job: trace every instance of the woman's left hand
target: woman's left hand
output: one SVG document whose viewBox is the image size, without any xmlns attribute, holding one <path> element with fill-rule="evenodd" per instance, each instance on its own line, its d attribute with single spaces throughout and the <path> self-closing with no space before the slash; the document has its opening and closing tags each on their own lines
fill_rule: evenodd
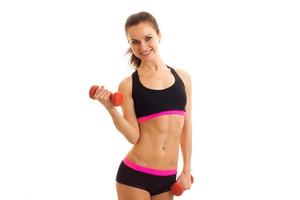
<svg viewBox="0 0 300 200">
<path fill-rule="evenodd" d="M 189 190 L 191 187 L 192 182 L 191 181 L 191 175 L 190 173 L 186 173 L 182 172 L 178 178 L 177 180 L 180 184 L 185 190 Z"/>
</svg>

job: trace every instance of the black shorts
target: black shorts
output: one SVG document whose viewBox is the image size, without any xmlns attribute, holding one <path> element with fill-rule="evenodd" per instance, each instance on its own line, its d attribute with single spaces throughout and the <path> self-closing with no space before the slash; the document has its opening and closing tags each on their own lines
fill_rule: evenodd
<svg viewBox="0 0 300 200">
<path fill-rule="evenodd" d="M 151 196 L 155 195 L 169 191 L 172 185 L 172 184 L 176 182 L 176 172 L 175 174 L 167 175 L 156 175 L 145 172 L 132 168 L 132 166 L 128 165 L 124 159 L 121 163 L 118 170 L 116 178 L 116 181 L 119 183 L 138 188 L 149 192 Z M 139 165 L 134 165 L 137 166 Z"/>
</svg>

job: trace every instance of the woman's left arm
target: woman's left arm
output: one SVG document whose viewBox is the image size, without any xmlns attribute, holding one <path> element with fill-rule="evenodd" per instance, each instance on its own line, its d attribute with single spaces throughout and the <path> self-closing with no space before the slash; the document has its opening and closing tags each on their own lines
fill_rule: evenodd
<svg viewBox="0 0 300 200">
<path fill-rule="evenodd" d="M 179 76 L 180 76 L 184 83 L 187 98 L 186 111 L 184 122 L 184 124 L 181 136 L 181 140 L 180 144 L 181 148 L 183 163 L 183 168 L 182 172 L 179 177 L 178 180 L 183 186 L 185 189 L 189 189 L 191 186 L 191 181 L 190 177 L 191 173 L 191 166 L 192 144 L 192 124 L 191 117 L 192 103 L 191 99 L 192 93 L 192 85 L 190 75 L 186 72 L 182 70 L 176 70 Z"/>
</svg>

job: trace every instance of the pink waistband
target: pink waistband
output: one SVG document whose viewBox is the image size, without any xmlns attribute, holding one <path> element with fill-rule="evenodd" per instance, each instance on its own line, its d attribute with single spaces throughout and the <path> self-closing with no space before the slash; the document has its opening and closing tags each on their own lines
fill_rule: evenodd
<svg viewBox="0 0 300 200">
<path fill-rule="evenodd" d="M 164 115 L 173 114 L 181 115 L 185 115 L 185 111 L 183 110 L 168 110 L 170 111 L 165 111 L 156 113 L 142 117 L 140 117 L 138 118 L 138 122 L 143 122 L 149 120 L 149 119 Z"/>
<path fill-rule="evenodd" d="M 178 172 L 177 171 L 176 169 L 168 170 L 162 170 L 150 168 L 138 165 L 131 161 L 126 158 L 124 158 L 123 161 L 125 165 L 137 171 L 138 171 L 149 174 L 160 176 L 165 176 L 174 175 Z"/>
</svg>

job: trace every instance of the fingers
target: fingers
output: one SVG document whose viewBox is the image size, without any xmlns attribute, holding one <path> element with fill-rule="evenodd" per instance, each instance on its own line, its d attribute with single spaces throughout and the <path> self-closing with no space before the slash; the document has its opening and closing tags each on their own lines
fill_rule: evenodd
<svg viewBox="0 0 300 200">
<path fill-rule="evenodd" d="M 191 188 L 191 184 L 188 184 L 188 185 L 186 189 L 187 190 L 189 190 Z"/>
<path fill-rule="evenodd" d="M 182 180 L 181 184 L 182 186 L 185 190 L 189 190 L 191 188 L 192 184 L 192 182 L 191 181 L 187 179 L 188 180 Z"/>
<path fill-rule="evenodd" d="M 186 183 L 188 184 L 185 184 L 184 188 L 186 189 L 184 190 L 189 190 L 191 187 L 191 183 Z"/>
<path fill-rule="evenodd" d="M 103 103 L 109 101 L 111 92 L 104 88 L 104 86 L 100 86 L 102 87 L 98 87 L 95 93 L 94 97 L 97 101 L 98 100 Z"/>
</svg>

